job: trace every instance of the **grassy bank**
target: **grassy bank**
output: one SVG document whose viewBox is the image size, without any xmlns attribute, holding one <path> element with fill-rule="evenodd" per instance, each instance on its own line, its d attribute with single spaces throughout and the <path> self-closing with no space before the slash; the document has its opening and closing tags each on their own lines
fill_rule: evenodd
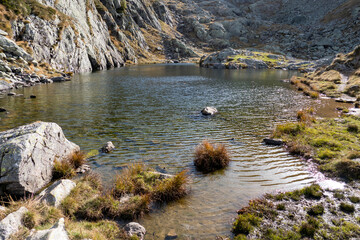
<svg viewBox="0 0 360 240">
<path fill-rule="evenodd" d="M 234 239 L 345 239 L 358 238 L 360 234 L 360 191 L 359 187 L 360 171 L 360 127 L 360 119 L 353 116 L 344 116 L 334 119 L 316 119 L 312 110 L 306 110 L 297 112 L 297 122 L 291 122 L 283 124 L 277 126 L 272 135 L 273 138 L 282 139 L 290 153 L 315 161 L 318 165 L 318 169 L 330 177 L 347 181 L 345 188 L 332 191 L 323 189 L 318 185 L 314 185 L 290 192 L 266 195 L 262 198 L 250 201 L 248 206 L 238 210 L 238 216 L 233 225 Z"/>
<path fill-rule="evenodd" d="M 65 227 L 69 235 L 70 239 L 95 239 L 99 240 L 112 239 L 137 239 L 137 237 L 130 237 L 126 235 L 124 231 L 118 223 L 118 221 L 126 222 L 135 220 L 149 212 L 151 208 L 157 203 L 163 203 L 173 201 L 183 197 L 188 193 L 187 185 L 189 180 L 185 170 L 173 176 L 159 173 L 141 164 L 134 164 L 126 168 L 116 176 L 114 183 L 110 189 L 104 189 L 99 175 L 91 172 L 76 180 L 76 186 L 67 197 L 63 200 L 58 208 L 53 207 L 46 204 L 35 197 L 29 198 L 24 200 L 16 201 L 11 200 L 0 203 L 0 205 L 6 206 L 6 211 L 0 212 L 0 220 L 24 205 L 29 211 L 24 216 L 22 220 L 24 225 L 20 231 L 11 238 L 14 239 L 25 239 L 29 234 L 31 229 L 41 230 L 48 229 L 56 223 L 61 217 L 65 217 Z M 53 171 L 59 176 L 63 173 L 62 177 L 73 176 L 73 170 L 68 170 L 70 165 L 76 168 L 84 159 L 83 154 L 74 154 L 66 164 L 60 165 Z"/>
<path fill-rule="evenodd" d="M 288 151 L 293 154 L 302 156 L 306 158 L 312 158 L 319 166 L 319 170 L 327 174 L 328 176 L 344 178 L 346 180 L 356 180 L 360 179 L 360 161 L 358 161 L 360 157 L 360 118 L 352 116 L 344 116 L 340 118 L 332 119 L 315 119 L 308 111 L 298 111 L 298 122 L 291 123 L 287 123 L 277 126 L 272 137 L 280 138 L 286 143 Z"/>
<path fill-rule="evenodd" d="M 331 192 L 323 190 L 319 185 L 312 185 L 302 189 L 273 195 L 269 194 L 262 198 L 250 201 L 249 205 L 243 208 L 238 211 L 239 215 L 233 225 L 233 232 L 236 240 L 245 239 L 267 239 L 271 240 L 290 239 L 348 239 L 360 237 L 359 196 L 359 188 L 349 187 L 343 190 Z"/>
</svg>

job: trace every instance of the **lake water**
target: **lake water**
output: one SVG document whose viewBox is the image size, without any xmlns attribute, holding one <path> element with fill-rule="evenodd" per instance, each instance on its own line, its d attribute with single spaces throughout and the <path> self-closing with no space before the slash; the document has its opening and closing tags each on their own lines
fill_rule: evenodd
<svg viewBox="0 0 360 240">
<path fill-rule="evenodd" d="M 68 139 L 78 144 L 85 151 L 99 149 L 106 141 L 112 141 L 117 149 L 110 154 L 96 156 L 90 160 L 90 165 L 103 176 L 106 183 L 110 184 L 114 174 L 129 163 L 142 162 L 160 171 L 174 173 L 187 168 L 192 179 L 191 194 L 180 201 L 164 206 L 139 220 L 147 229 L 146 239 L 164 239 L 167 233 L 175 231 L 180 239 L 214 239 L 216 235 L 230 235 L 231 224 L 237 210 L 246 204 L 249 200 L 269 191 L 284 190 L 300 187 L 313 181 L 312 175 L 301 160 L 286 153 L 282 148 L 262 145 L 262 139 L 270 134 L 276 124 L 293 118 L 296 111 L 307 106 L 313 106 L 320 109 L 333 109 L 332 100 L 311 100 L 292 88 L 289 83 L 281 81 L 297 73 L 287 71 L 271 70 L 256 71 L 248 70 L 222 70 L 202 69 L 196 65 L 155 65 L 133 66 L 114 70 L 78 75 L 70 82 L 43 85 L 17 90 L 23 97 L 0 96 L 0 106 L 9 110 L 9 114 L 0 114 L 0 131 L 39 120 L 56 122 L 62 127 Z M 232 161 L 227 170 L 205 175 L 197 172 L 192 164 L 194 148 L 205 139 L 226 144 L 231 153 Z M 213 117 L 201 117 L 200 110 L 206 106 L 214 106 L 219 110 L 219 114 Z M 333 111 L 321 111 L 324 115 L 333 114 Z M 30 94 L 37 95 L 36 99 L 29 99 Z"/>
</svg>

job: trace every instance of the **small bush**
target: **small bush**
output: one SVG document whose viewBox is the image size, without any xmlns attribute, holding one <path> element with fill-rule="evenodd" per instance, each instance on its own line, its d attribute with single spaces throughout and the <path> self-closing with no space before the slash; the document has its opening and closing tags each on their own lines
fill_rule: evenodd
<svg viewBox="0 0 360 240">
<path fill-rule="evenodd" d="M 326 159 L 330 159 L 334 158 L 337 154 L 334 152 L 328 149 L 323 149 L 319 151 L 317 155 L 318 155 L 319 158 L 323 160 Z"/>
<path fill-rule="evenodd" d="M 344 193 L 343 195 L 342 193 L 337 191 L 337 193 L 336 191 L 333 195 L 336 199 L 341 200 L 345 199 Z"/>
<path fill-rule="evenodd" d="M 356 180 L 360 178 L 360 164 L 351 160 L 341 160 L 335 163 L 335 174 L 339 176 L 349 180 Z"/>
<path fill-rule="evenodd" d="M 313 216 L 322 215 L 324 213 L 324 209 L 323 205 L 319 204 L 314 206 L 313 206 L 307 211 L 309 215 Z"/>
<path fill-rule="evenodd" d="M 316 184 L 314 184 L 308 187 L 304 188 L 304 194 L 306 198 L 320 199 L 323 195 L 323 194 L 322 190 L 320 186 Z"/>
<path fill-rule="evenodd" d="M 344 202 L 343 201 L 340 205 L 340 210 L 346 213 L 353 213 L 355 211 L 355 207 L 351 204 L 348 204 Z"/>
<path fill-rule="evenodd" d="M 253 230 L 254 226 L 258 226 L 260 224 L 261 220 L 261 218 L 255 216 L 249 213 L 245 213 L 238 216 L 238 217 L 235 221 L 233 227 L 233 233 L 237 235 L 238 234 L 243 234 L 247 235 L 248 234 Z"/>
<path fill-rule="evenodd" d="M 277 205 L 277 210 L 284 211 L 286 209 L 285 204 L 281 203 Z"/>
<path fill-rule="evenodd" d="M 357 125 L 355 124 L 349 124 L 347 128 L 348 133 L 349 132 L 358 133 L 359 129 Z"/>
<path fill-rule="evenodd" d="M 306 237 L 312 238 L 314 235 L 316 230 L 314 226 L 308 223 L 302 223 L 301 227 L 300 228 L 300 232 L 301 236 Z"/>
<path fill-rule="evenodd" d="M 196 148 L 195 155 L 194 165 L 196 166 L 196 169 L 200 171 L 205 173 L 212 172 L 219 169 L 225 168 L 229 164 L 230 160 L 229 154 L 228 153 L 225 147 L 225 145 L 221 144 L 215 146 L 207 141 L 203 141 L 203 143 Z"/>
<path fill-rule="evenodd" d="M 304 125 L 303 123 L 286 123 L 277 126 L 275 131 L 281 134 L 286 134 L 290 135 L 295 136 L 302 132 L 303 131 L 305 126 Z"/>
<path fill-rule="evenodd" d="M 356 196 L 350 196 L 349 199 L 352 203 L 359 203 L 360 202 L 360 198 Z"/>
</svg>

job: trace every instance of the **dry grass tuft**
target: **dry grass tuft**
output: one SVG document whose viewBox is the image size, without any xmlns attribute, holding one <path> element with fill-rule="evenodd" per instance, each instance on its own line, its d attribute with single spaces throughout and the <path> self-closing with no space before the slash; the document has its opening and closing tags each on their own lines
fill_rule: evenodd
<svg viewBox="0 0 360 240">
<path fill-rule="evenodd" d="M 76 174 L 76 172 L 74 168 L 70 162 L 65 160 L 61 161 L 56 160 L 54 161 L 53 174 L 53 180 L 55 180 L 65 178 L 71 178 L 75 176 Z"/>
<path fill-rule="evenodd" d="M 197 170 L 206 173 L 212 172 L 216 170 L 225 168 L 229 165 L 230 159 L 228 152 L 226 149 L 225 145 L 222 144 L 214 145 L 205 140 L 197 148 L 196 147 L 194 164 Z"/>
<path fill-rule="evenodd" d="M 54 161 L 53 174 L 53 180 L 55 180 L 65 178 L 71 178 L 75 176 L 76 174 L 76 169 L 86 163 L 86 154 L 81 151 L 77 151 L 79 152 L 75 152 L 67 159 L 65 159 L 61 161 L 56 160 Z"/>
<path fill-rule="evenodd" d="M 160 202 L 166 202 L 173 201 L 179 199 L 183 197 L 187 194 L 187 187 L 189 180 L 186 169 L 182 171 L 174 176 L 174 177 L 162 180 L 154 189 L 154 190 L 152 194 L 153 199 Z"/>
</svg>

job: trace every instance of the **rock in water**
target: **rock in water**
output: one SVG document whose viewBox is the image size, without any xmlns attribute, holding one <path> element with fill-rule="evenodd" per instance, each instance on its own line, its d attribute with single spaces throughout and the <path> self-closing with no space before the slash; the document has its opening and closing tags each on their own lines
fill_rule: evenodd
<svg viewBox="0 0 360 240">
<path fill-rule="evenodd" d="M 217 109 L 213 107 L 206 107 L 200 112 L 204 115 L 213 115 L 217 113 L 218 113 Z"/>
<path fill-rule="evenodd" d="M 50 205 L 57 207 L 60 205 L 61 201 L 67 197 L 70 194 L 71 190 L 77 185 L 72 181 L 67 179 L 63 179 L 55 182 L 49 187 L 44 190 L 39 194 L 40 198 L 40 200 L 45 202 Z"/>
<path fill-rule="evenodd" d="M 146 229 L 141 225 L 139 223 L 133 222 L 129 222 L 131 223 L 126 224 L 124 228 L 124 229 L 126 232 L 130 237 L 134 235 L 135 235 L 141 240 L 143 240 L 146 233 Z"/>
<path fill-rule="evenodd" d="M 4 192 L 0 192 L 0 194 L 6 193 L 23 196 L 24 192 L 34 193 L 38 191 L 47 184 L 49 183 L 52 177 L 52 169 L 55 158 L 60 161 L 67 158 L 75 152 L 80 150 L 79 146 L 71 142 L 66 139 L 60 126 L 55 123 L 40 122 L 36 122 L 31 124 L 23 126 L 0 133 L 0 185 Z"/>
<path fill-rule="evenodd" d="M 6 217 L 0 222 L 0 239 L 3 240 L 9 239 L 10 236 L 18 231 L 21 226 L 23 225 L 22 220 L 24 214 L 29 211 L 24 207 L 22 207 L 18 210 L 10 214 Z"/>
<path fill-rule="evenodd" d="M 262 140 L 264 141 L 263 142 L 267 145 L 279 146 L 283 144 L 283 141 L 278 139 L 274 139 L 266 138 Z"/>
<path fill-rule="evenodd" d="M 114 148 L 115 150 L 115 147 L 111 141 L 107 142 L 100 150 L 100 152 L 107 153 L 111 152 Z"/>
<path fill-rule="evenodd" d="M 31 233 L 30 236 L 25 239 L 27 240 L 69 240 L 69 238 L 67 233 L 65 229 L 64 218 L 61 218 L 54 226 L 47 230 L 41 230 L 34 232 Z"/>
</svg>

